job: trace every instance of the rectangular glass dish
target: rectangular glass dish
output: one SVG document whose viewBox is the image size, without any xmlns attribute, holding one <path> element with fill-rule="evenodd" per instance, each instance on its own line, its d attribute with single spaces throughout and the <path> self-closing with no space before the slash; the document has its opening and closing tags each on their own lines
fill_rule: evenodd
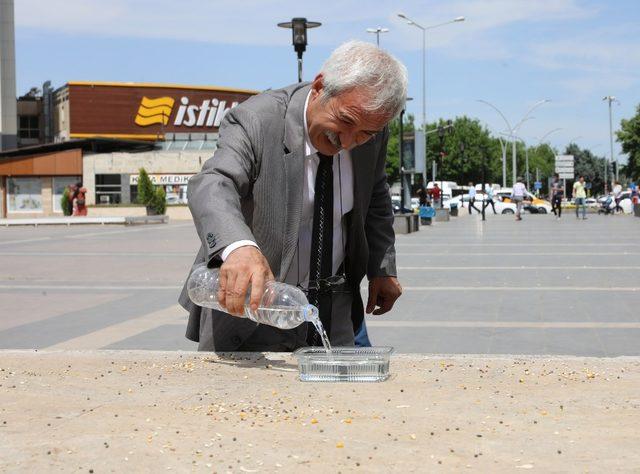
<svg viewBox="0 0 640 474">
<path fill-rule="evenodd" d="M 380 382 L 386 380 L 389 376 L 390 357 L 393 351 L 393 347 L 335 347 L 328 353 L 321 347 L 306 347 L 295 350 L 294 355 L 298 360 L 300 380 L 307 382 Z"/>
</svg>

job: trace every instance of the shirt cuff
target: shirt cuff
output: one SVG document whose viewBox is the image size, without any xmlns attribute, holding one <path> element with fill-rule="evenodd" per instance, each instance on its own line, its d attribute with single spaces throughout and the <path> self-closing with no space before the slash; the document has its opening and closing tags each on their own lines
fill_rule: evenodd
<svg viewBox="0 0 640 474">
<path fill-rule="evenodd" d="M 229 245 L 222 251 L 221 258 L 223 263 L 231 253 L 238 248 L 245 246 L 253 246 L 259 248 L 257 244 L 250 240 L 241 240 L 233 243 Z"/>
</svg>

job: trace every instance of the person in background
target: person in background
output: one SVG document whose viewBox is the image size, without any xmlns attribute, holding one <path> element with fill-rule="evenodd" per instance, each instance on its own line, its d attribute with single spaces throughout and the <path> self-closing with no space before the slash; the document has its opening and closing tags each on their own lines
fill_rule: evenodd
<svg viewBox="0 0 640 474">
<path fill-rule="evenodd" d="M 78 182 L 75 186 L 75 189 L 72 200 L 73 206 L 73 216 L 87 216 L 86 197 L 87 189 L 83 187 L 82 182 Z"/>
<path fill-rule="evenodd" d="M 419 202 L 420 206 L 427 206 L 428 204 L 428 193 L 425 187 L 421 186 L 417 191 L 418 199 L 419 197 Z"/>
<path fill-rule="evenodd" d="M 526 186 L 523 182 L 523 178 L 518 176 L 516 184 L 514 184 L 511 196 L 512 201 L 516 204 L 516 220 L 519 221 L 523 219 L 521 217 L 524 200 L 527 195 L 527 191 Z"/>
<path fill-rule="evenodd" d="M 560 179 L 558 173 L 555 173 L 551 188 L 551 198 L 552 210 L 558 220 L 561 218 L 562 207 L 561 206 L 562 200 L 564 196 L 564 188 Z"/>
<path fill-rule="evenodd" d="M 74 184 L 68 186 L 68 191 L 67 210 L 67 214 L 68 216 L 72 216 L 74 211 L 74 199 L 76 194 L 77 186 Z"/>
<path fill-rule="evenodd" d="M 587 219 L 586 214 L 586 190 L 584 176 L 580 175 L 578 181 L 574 182 L 573 189 L 573 195 L 575 200 L 576 210 L 576 218 L 579 219 L 579 212 L 582 208 L 582 219 Z"/>
<path fill-rule="evenodd" d="M 494 192 L 493 188 L 492 183 L 488 183 L 485 187 L 485 191 L 487 196 L 487 201 L 483 205 L 483 207 L 488 207 L 490 204 L 491 206 L 494 214 L 497 214 L 495 207 L 494 198 Z"/>
<path fill-rule="evenodd" d="M 632 204 L 635 205 L 639 203 L 639 196 L 638 187 L 636 183 L 632 182 L 630 186 L 630 192 Z"/>
<path fill-rule="evenodd" d="M 614 198 L 616 206 L 615 207 L 614 212 L 624 212 L 620 204 L 622 193 L 622 187 L 619 181 L 614 181 L 612 189 L 613 198 Z"/>
<path fill-rule="evenodd" d="M 468 192 L 469 198 L 468 213 L 472 215 L 472 208 L 476 210 L 476 212 L 480 213 L 480 212 L 475 206 L 476 190 L 473 182 L 470 182 L 469 185 L 469 194 Z"/>
<path fill-rule="evenodd" d="M 431 191 L 432 199 L 434 206 L 439 202 L 441 194 L 441 190 L 436 182 L 434 185 Z"/>
</svg>

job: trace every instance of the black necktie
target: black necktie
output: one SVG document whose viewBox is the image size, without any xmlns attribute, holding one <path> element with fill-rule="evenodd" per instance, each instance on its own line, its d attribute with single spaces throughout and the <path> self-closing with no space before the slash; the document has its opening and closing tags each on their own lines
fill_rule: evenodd
<svg viewBox="0 0 640 474">
<path fill-rule="evenodd" d="M 321 281 L 331 276 L 333 272 L 333 170 L 333 156 L 328 156 L 318 153 L 319 161 L 315 184 L 313 225 L 310 258 L 310 271 L 309 275 L 310 285 L 309 297 L 310 303 L 318 307 L 321 321 L 327 334 L 330 335 L 331 323 L 331 291 L 321 289 Z M 316 330 L 311 328 L 309 341 L 310 345 L 318 345 L 320 340 Z"/>
</svg>

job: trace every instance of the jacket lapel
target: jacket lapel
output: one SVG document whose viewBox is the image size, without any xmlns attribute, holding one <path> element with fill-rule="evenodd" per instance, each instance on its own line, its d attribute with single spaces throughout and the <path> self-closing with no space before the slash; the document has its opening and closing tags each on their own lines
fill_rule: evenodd
<svg viewBox="0 0 640 474">
<path fill-rule="evenodd" d="M 283 245 L 283 251 L 280 272 L 281 280 L 285 277 L 291 264 L 297 244 L 301 214 L 303 194 L 304 176 L 304 125 L 303 118 L 305 101 L 311 86 L 306 85 L 293 92 L 285 116 L 284 143 L 285 152 L 284 159 L 285 181 L 284 200 L 282 210 L 286 212 Z"/>
</svg>

